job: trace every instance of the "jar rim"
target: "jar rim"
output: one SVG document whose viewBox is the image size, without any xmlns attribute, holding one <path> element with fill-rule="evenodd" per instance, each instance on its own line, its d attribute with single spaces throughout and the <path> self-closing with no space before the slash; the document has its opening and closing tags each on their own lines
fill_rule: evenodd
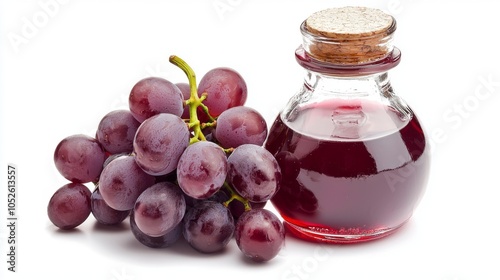
<svg viewBox="0 0 500 280">
<path fill-rule="evenodd" d="M 309 54 L 302 45 L 295 50 L 295 56 L 298 63 L 304 68 L 311 71 L 319 73 L 341 76 L 359 76 L 368 75 L 385 72 L 395 67 L 400 63 L 401 56 L 401 52 L 396 46 L 384 57 L 378 60 L 355 64 L 338 64 L 325 61 L 319 60 Z"/>
</svg>

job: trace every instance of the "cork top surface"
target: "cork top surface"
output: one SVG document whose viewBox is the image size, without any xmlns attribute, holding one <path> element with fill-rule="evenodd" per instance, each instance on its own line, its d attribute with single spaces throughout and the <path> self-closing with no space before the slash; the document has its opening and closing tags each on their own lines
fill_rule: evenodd
<svg viewBox="0 0 500 280">
<path fill-rule="evenodd" d="M 378 9 L 363 7 L 358 7 L 348 6 L 350 7 L 333 8 L 327 9 L 313 13 L 310 17 L 306 19 L 306 28 L 311 33 L 327 37 L 355 37 L 380 34 L 387 30 L 393 23 L 393 17 Z"/>
</svg>

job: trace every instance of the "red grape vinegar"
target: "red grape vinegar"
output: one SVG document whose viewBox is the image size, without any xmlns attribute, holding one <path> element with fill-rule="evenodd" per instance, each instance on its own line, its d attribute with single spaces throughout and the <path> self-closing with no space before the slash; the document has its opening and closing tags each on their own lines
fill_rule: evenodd
<svg viewBox="0 0 500 280">
<path fill-rule="evenodd" d="M 376 102 L 358 99 L 332 99 L 299 108 L 286 122 L 279 115 L 271 128 L 266 147 L 277 159 L 281 167 L 283 180 L 280 189 L 272 199 L 272 203 L 282 216 L 289 231 L 302 238 L 315 241 L 338 243 L 351 243 L 371 240 L 385 236 L 402 226 L 411 216 L 425 190 L 430 164 L 428 146 L 424 133 L 415 114 L 410 114 L 411 118 L 401 116 L 393 107 Z"/>
</svg>

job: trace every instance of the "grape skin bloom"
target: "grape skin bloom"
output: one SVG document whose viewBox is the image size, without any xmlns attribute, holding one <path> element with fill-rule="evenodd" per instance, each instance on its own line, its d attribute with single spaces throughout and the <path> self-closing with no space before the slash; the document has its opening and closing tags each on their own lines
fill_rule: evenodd
<svg viewBox="0 0 500 280">
<path fill-rule="evenodd" d="M 216 144 L 205 140 L 189 145 L 180 158 L 177 169 L 177 177 L 178 183 L 182 190 L 188 195 L 196 199 L 204 199 L 211 196 L 221 189 L 227 175 L 227 158 L 223 150 Z"/>
<path fill-rule="evenodd" d="M 135 136 L 134 143 L 134 151 L 137 164 L 147 173 L 154 176 L 165 175 L 175 170 L 177 166 L 180 157 L 183 152 L 189 145 L 190 132 L 183 120 L 179 117 L 175 115 L 165 113 L 161 113 L 146 120 L 140 125 Z"/>
<path fill-rule="evenodd" d="M 233 218 L 229 210 L 220 203 L 215 201 L 205 200 L 194 205 L 186 214 L 184 221 L 183 235 L 187 242 L 196 250 L 203 253 L 212 253 L 220 251 L 224 249 L 233 236 L 235 227 Z"/>
<path fill-rule="evenodd" d="M 277 255 L 284 245 L 285 235 L 285 229 L 278 217 L 267 209 L 253 209 L 244 213 L 237 221 L 235 232 L 235 239 L 238 246 L 245 256 L 256 262 L 263 262 L 268 261 L 277 256 Z"/>
<path fill-rule="evenodd" d="M 137 164 L 133 156 L 122 156 L 113 160 L 104 168 L 99 181 L 99 186 L 100 192 L 103 198 L 108 205 L 115 210 L 124 211 L 132 209 L 138 196 L 147 188 L 155 183 L 155 177 L 144 172 Z"/>
<path fill-rule="evenodd" d="M 105 115 L 101 120 L 98 126 L 96 137 L 97 141 L 103 146 L 106 151 L 112 154 L 131 153 L 133 149 L 133 140 L 136 132 L 140 124 L 128 110 L 115 110 Z"/>
<path fill-rule="evenodd" d="M 137 82 L 132 89 L 129 98 L 129 107 L 134 118 L 141 123 L 145 120 L 155 115 L 162 113 L 169 113 L 180 117 L 184 109 L 183 108 L 183 96 L 179 88 L 169 81 L 158 77 L 148 77 Z"/>
<path fill-rule="evenodd" d="M 222 147 L 227 148 L 235 148 L 244 144 L 252 144 L 262 146 L 267 136 L 267 125 L 262 115 L 252 108 L 244 106 L 236 106 L 225 111 L 218 117 L 215 135 L 217 140 Z"/>
<path fill-rule="evenodd" d="M 161 182 L 155 184 L 147 189 L 137 198 L 132 215 L 134 215 L 134 219 L 140 231 L 152 237 L 159 237 L 165 235 L 174 228 L 181 222 L 186 210 L 186 203 L 182 191 L 175 184 L 168 182 Z"/>
<path fill-rule="evenodd" d="M 263 147 L 251 144 L 244 144 L 235 149 L 228 158 L 228 172 L 227 181 L 241 196 L 252 202 L 263 202 L 271 199 L 278 190 L 281 182 L 281 170 L 275 158 L 266 150 Z"/>
<path fill-rule="evenodd" d="M 47 209 L 48 217 L 53 224 L 61 229 L 66 230 L 72 229 L 80 225 L 87 219 L 91 212 L 91 192 L 85 185 L 78 183 L 68 183 L 57 190 L 50 199 Z"/>
<path fill-rule="evenodd" d="M 106 156 L 105 151 L 96 139 L 82 134 L 65 137 L 57 146 L 54 153 L 54 162 L 58 171 L 67 179 L 73 182 L 80 183 L 86 183 L 96 181 L 101 173 Z"/>
</svg>

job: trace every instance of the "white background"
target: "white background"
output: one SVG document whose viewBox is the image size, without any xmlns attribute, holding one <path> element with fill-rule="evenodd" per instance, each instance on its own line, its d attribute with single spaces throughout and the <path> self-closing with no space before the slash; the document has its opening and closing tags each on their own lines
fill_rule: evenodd
<svg viewBox="0 0 500 280">
<path fill-rule="evenodd" d="M 499 279 L 500 226 L 499 179 L 498 108 L 500 104 L 500 83 L 498 26 L 500 26 L 500 2 L 480 0 L 471 1 L 389 0 L 369 1 L 281 0 L 91 1 L 64 0 L 4 1 L 0 2 L 0 91 L 1 95 L 0 242 L 0 279 L 99 279 L 112 280 L 189 278 L 264 279 L 431 279 L 441 280 Z M 92 216 L 75 231 L 68 233 L 58 231 L 47 218 L 46 207 L 52 193 L 66 182 L 57 172 L 53 163 L 53 149 L 62 138 L 79 133 L 93 135 L 101 116 L 114 109 L 126 108 L 128 93 L 137 80 L 157 74 L 174 82 L 186 81 L 183 72 L 168 62 L 169 55 L 175 54 L 185 59 L 200 77 L 212 67 L 229 66 L 239 71 L 246 79 L 250 91 L 247 105 L 259 110 L 270 124 L 280 109 L 301 85 L 303 72 L 294 59 L 294 50 L 300 43 L 299 25 L 311 12 L 340 5 L 365 5 L 382 9 L 394 15 L 399 23 L 395 43 L 403 52 L 402 63 L 390 72 L 393 86 L 418 114 L 432 144 L 432 172 L 427 191 L 412 219 L 402 230 L 387 238 L 370 243 L 348 246 L 310 244 L 287 236 L 286 246 L 276 258 L 265 264 L 256 265 L 244 260 L 233 241 L 223 254 L 201 255 L 182 243 L 165 250 L 149 250 L 135 240 L 126 226 L 117 230 L 107 230 L 96 226 Z M 8 162 L 18 167 L 18 191 L 17 273 L 7 271 L 6 171 Z"/>
</svg>

